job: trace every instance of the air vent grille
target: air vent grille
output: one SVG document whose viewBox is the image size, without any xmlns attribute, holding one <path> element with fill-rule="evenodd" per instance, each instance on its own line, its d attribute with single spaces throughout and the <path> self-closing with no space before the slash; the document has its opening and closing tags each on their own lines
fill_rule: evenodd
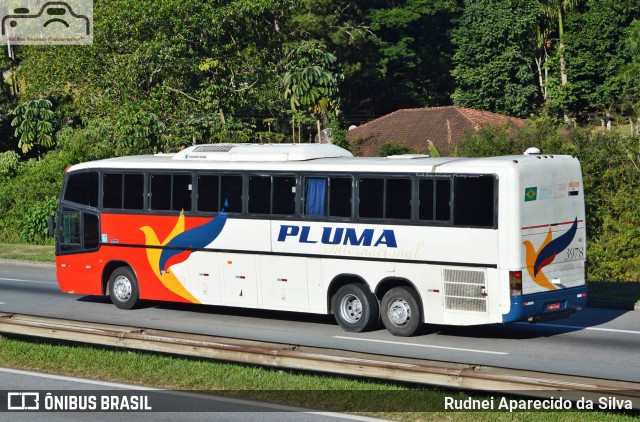
<svg viewBox="0 0 640 422">
<path fill-rule="evenodd" d="M 486 290 L 486 284 L 485 271 L 473 270 L 449 269 L 443 269 L 445 300 L 445 309 L 450 310 L 456 310 L 487 313 L 487 301 L 485 296 Z"/>
</svg>

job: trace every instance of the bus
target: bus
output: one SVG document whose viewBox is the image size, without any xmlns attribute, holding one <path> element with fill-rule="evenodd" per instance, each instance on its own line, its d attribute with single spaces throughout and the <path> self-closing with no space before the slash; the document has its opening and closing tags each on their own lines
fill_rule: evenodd
<svg viewBox="0 0 640 422">
<path fill-rule="evenodd" d="M 343 329 L 352 333 L 372 330 L 382 324 L 395 336 L 413 336 L 423 324 L 456 325 L 462 326 L 523 321 L 535 322 L 566 317 L 586 305 L 586 238 L 584 196 L 580 162 L 573 156 L 539 154 L 485 158 L 432 158 L 422 155 L 358 157 L 333 144 L 205 144 L 192 146 L 174 154 L 120 157 L 72 165 L 66 171 L 56 216 L 56 272 L 61 291 L 76 294 L 108 296 L 117 307 L 130 311 L 143 299 L 333 315 Z"/>
</svg>

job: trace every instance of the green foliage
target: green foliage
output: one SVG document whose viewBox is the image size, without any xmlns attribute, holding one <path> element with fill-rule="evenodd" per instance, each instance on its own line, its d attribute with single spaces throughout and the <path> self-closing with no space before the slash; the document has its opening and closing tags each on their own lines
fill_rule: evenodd
<svg viewBox="0 0 640 422">
<path fill-rule="evenodd" d="M 537 26 L 539 10 L 532 2 L 515 2 L 508 0 L 494 0 L 488 1 L 466 0 L 459 26 L 453 32 L 453 41 L 457 48 L 453 58 L 455 67 L 452 73 L 456 82 L 456 89 L 453 98 L 456 105 L 486 110 L 509 115 L 526 116 L 531 113 L 539 96 L 531 66 L 531 54 L 533 47 L 529 34 Z"/>
<path fill-rule="evenodd" d="M 44 242 L 47 238 L 48 234 L 48 220 L 49 216 L 54 214 L 57 204 L 57 197 L 50 197 L 46 199 L 30 205 L 22 216 L 18 223 L 18 227 L 21 241 L 26 243 L 35 244 Z"/>
<path fill-rule="evenodd" d="M 289 101 L 291 110 L 296 111 L 301 108 L 310 112 L 317 116 L 326 116 L 329 112 L 337 114 L 339 110 L 338 83 L 344 77 L 337 69 L 337 58 L 326 50 L 324 46 L 310 42 L 305 42 L 291 48 L 286 53 L 284 67 L 286 71 L 283 75 L 282 80 L 284 91 L 284 98 Z"/>
<path fill-rule="evenodd" d="M 17 106 L 13 112 L 15 116 L 11 123 L 15 128 L 15 135 L 19 140 L 18 146 L 25 154 L 35 146 L 51 147 L 53 144 L 53 123 L 54 113 L 51 109 L 53 104 L 48 99 L 39 99 L 26 102 Z"/>
<path fill-rule="evenodd" d="M 398 155 L 416 153 L 410 148 L 403 143 L 391 142 L 386 142 L 380 146 L 378 153 L 378 157 L 385 157 L 394 155 Z"/>
<path fill-rule="evenodd" d="M 587 129 L 567 129 L 547 119 L 539 119 L 524 127 L 484 128 L 477 132 L 470 132 L 456 148 L 456 156 L 482 156 L 520 154 L 528 147 L 536 146 L 546 154 L 570 154 L 579 158 L 582 166 L 587 220 L 589 279 L 612 281 L 640 281 L 640 203 L 637 199 L 637 193 L 640 188 L 640 138 L 622 136 L 617 133 L 593 132 Z"/>
<path fill-rule="evenodd" d="M 19 166 L 19 156 L 16 152 L 12 151 L 7 151 L 3 152 L 0 152 L 0 181 L 9 179 L 15 175 L 17 170 Z"/>
</svg>

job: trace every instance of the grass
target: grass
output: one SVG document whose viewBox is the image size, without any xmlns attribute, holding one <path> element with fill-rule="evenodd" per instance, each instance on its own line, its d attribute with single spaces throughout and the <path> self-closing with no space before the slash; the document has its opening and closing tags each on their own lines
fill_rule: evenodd
<svg viewBox="0 0 640 422">
<path fill-rule="evenodd" d="M 43 262 L 55 262 L 54 245 L 38 245 L 16 244 L 0 243 L 0 259 L 6 259 L 25 260 Z"/>
<path fill-rule="evenodd" d="M 468 397 L 468 393 L 438 389 L 430 389 L 335 376 L 311 374 L 164 355 L 94 347 L 5 338 L 0 341 L 0 366 L 73 376 L 178 390 L 207 392 L 239 398 L 253 399 L 323 410 L 366 414 L 372 416 L 407 421 L 539 421 L 631 421 L 636 419 L 630 415 L 595 412 L 463 412 L 441 411 L 446 396 L 462 399 Z M 473 394 L 474 398 L 487 398 Z"/>
</svg>

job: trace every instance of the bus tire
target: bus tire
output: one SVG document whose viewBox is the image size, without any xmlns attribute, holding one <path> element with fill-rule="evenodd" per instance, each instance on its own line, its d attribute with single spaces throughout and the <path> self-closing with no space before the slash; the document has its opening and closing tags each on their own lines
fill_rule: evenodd
<svg viewBox="0 0 640 422">
<path fill-rule="evenodd" d="M 370 330 L 376 327 L 379 317 L 379 308 L 378 301 L 375 295 L 369 291 L 366 286 L 358 284 L 349 284 L 341 287 L 337 292 L 335 302 L 335 318 L 342 329 L 348 332 L 361 332 Z"/>
<path fill-rule="evenodd" d="M 421 325 L 422 318 L 421 311 L 417 298 L 417 293 L 412 287 L 397 287 L 388 291 L 383 297 L 381 307 L 381 316 L 384 326 L 392 335 L 397 336 L 408 337 L 414 335 Z"/>
<path fill-rule="evenodd" d="M 112 302 L 117 308 L 128 310 L 135 308 L 139 303 L 139 289 L 137 280 L 132 270 L 128 267 L 118 267 L 111 275 L 109 281 L 109 294 Z"/>
</svg>

